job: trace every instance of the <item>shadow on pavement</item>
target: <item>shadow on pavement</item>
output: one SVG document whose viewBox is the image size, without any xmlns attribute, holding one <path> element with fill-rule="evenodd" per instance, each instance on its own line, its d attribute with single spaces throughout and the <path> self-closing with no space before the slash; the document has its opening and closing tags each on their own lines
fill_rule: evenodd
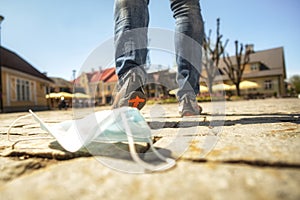
<svg viewBox="0 0 300 200">
<path fill-rule="evenodd" d="M 197 126 L 211 126 L 213 123 L 213 126 L 233 126 L 237 124 L 262 124 L 275 123 L 288 122 L 296 124 L 300 124 L 300 114 L 257 114 L 237 114 L 239 115 L 233 114 L 235 115 L 228 115 L 224 116 L 224 118 L 228 117 L 241 116 L 248 116 L 246 117 L 232 120 L 228 119 L 223 120 L 203 121 L 194 121 L 196 120 L 188 121 L 169 121 L 165 122 L 155 121 L 148 122 L 148 126 L 149 125 L 151 129 L 170 128 L 185 128 Z"/>
</svg>

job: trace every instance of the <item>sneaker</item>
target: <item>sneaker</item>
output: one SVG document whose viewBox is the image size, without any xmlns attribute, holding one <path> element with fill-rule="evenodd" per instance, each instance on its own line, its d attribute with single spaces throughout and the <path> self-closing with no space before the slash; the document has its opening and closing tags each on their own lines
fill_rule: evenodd
<svg viewBox="0 0 300 200">
<path fill-rule="evenodd" d="M 179 115 L 180 113 L 181 117 L 188 116 L 200 115 L 202 111 L 202 108 L 199 106 L 195 97 L 191 97 L 187 95 L 184 95 L 181 99 L 179 105 Z"/>
<path fill-rule="evenodd" d="M 144 77 L 140 76 L 141 72 L 139 74 L 140 69 L 134 68 L 135 69 L 131 69 L 128 73 L 123 76 L 119 82 L 118 88 L 118 92 L 115 97 L 112 108 L 117 108 L 125 106 L 134 107 L 140 110 L 145 106 L 146 102 L 146 96 L 142 86 L 143 86 L 144 81 Z"/>
</svg>

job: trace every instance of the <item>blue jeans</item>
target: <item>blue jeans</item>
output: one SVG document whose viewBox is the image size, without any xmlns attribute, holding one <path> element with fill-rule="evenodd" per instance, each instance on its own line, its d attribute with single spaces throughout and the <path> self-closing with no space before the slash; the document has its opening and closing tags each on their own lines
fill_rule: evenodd
<svg viewBox="0 0 300 200">
<path fill-rule="evenodd" d="M 195 96 L 199 93 L 199 81 L 201 70 L 201 62 L 202 54 L 201 49 L 204 33 L 203 21 L 201 17 L 199 0 L 170 0 L 171 8 L 176 21 L 175 36 L 175 46 L 176 60 L 178 67 L 177 80 L 179 87 L 177 95 L 180 100 L 184 94 Z M 145 74 L 144 65 L 145 67 L 148 50 L 147 47 L 147 29 L 149 21 L 149 15 L 148 8 L 149 0 L 115 0 L 115 11 L 114 15 L 115 19 L 115 56 L 116 72 L 119 78 L 120 78 L 132 68 L 139 67 Z M 136 32 L 130 30 L 134 30 L 138 28 L 143 28 Z"/>
</svg>

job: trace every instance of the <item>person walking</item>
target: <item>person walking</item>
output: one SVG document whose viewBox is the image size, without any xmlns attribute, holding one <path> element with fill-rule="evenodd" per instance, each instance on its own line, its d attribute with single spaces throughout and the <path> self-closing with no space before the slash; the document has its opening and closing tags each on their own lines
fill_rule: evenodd
<svg viewBox="0 0 300 200">
<path fill-rule="evenodd" d="M 149 23 L 149 9 L 148 11 L 149 0 L 115 0 L 114 17 L 115 25 L 114 29 L 115 35 L 115 57 L 116 73 L 119 79 L 117 89 L 118 91 L 113 103 L 113 108 L 117 108 L 123 106 L 130 106 L 142 109 L 146 103 L 146 97 L 143 86 L 146 82 L 146 74 L 145 67 L 148 50 L 147 45 L 148 39 L 147 34 L 147 30 Z M 177 95 L 179 103 L 179 112 L 181 116 L 199 115 L 203 109 L 197 103 L 196 97 L 199 92 L 199 82 L 201 70 L 201 59 L 202 55 L 201 49 L 204 33 L 204 29 L 199 0 L 170 0 L 170 6 L 176 22 L 175 29 L 175 45 L 176 61 L 178 68 L 178 72 L 176 77 L 179 88 Z"/>
</svg>

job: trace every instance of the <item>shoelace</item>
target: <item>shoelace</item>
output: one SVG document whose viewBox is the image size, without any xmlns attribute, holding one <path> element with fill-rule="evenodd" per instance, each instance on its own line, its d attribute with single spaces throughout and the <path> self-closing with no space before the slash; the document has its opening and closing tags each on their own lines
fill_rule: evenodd
<svg viewBox="0 0 300 200">
<path fill-rule="evenodd" d="M 152 165 L 144 161 L 139 157 L 135 147 L 132 133 L 130 128 L 127 122 L 126 117 L 124 113 L 121 113 L 121 116 L 126 133 L 127 138 L 129 147 L 130 154 L 133 160 L 142 167 L 146 170 L 153 171 L 162 171 L 167 170 L 175 166 L 177 162 L 173 159 L 169 158 L 167 158 L 162 155 L 154 148 L 152 140 L 149 137 L 148 140 L 149 144 L 152 151 L 158 158 L 166 163 L 165 165 Z M 47 139 L 54 139 L 54 137 L 50 136 L 39 137 L 13 140 L 10 137 L 11 133 L 10 135 L 11 130 L 17 122 L 25 118 L 31 117 L 35 114 L 30 110 L 28 111 L 31 113 L 24 116 L 19 117 L 11 123 L 7 131 L 7 137 L 8 141 L 13 142 L 12 147 L 13 150 L 15 146 L 18 142 L 34 140 Z M 49 133 L 50 133 L 47 129 L 46 127 L 41 127 L 41 128 Z"/>
</svg>

